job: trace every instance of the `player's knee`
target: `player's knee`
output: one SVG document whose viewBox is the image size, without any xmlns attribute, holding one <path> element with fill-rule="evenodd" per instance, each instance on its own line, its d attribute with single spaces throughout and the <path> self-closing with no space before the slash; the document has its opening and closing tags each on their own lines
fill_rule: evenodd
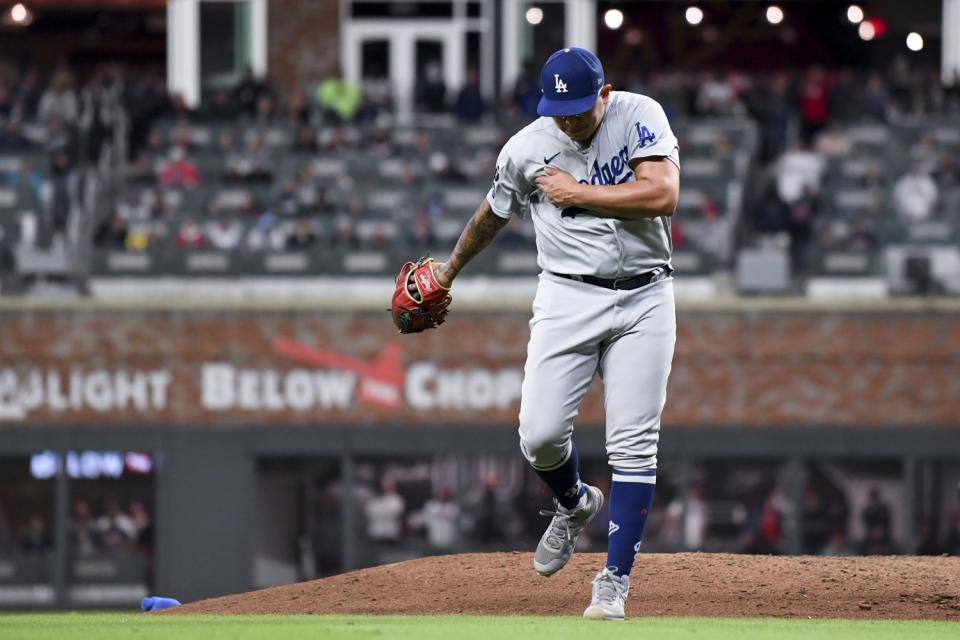
<svg viewBox="0 0 960 640">
<path fill-rule="evenodd" d="M 539 469 L 549 469 L 560 465 L 565 459 L 569 452 L 570 442 L 569 437 L 539 433 L 532 435 L 521 432 L 520 448 L 528 462 Z"/>
<path fill-rule="evenodd" d="M 656 467 L 659 438 L 659 428 L 645 428 L 638 425 L 633 428 L 626 428 L 615 431 L 616 436 L 608 437 L 606 449 L 609 464 L 615 467 L 642 470 Z"/>
</svg>

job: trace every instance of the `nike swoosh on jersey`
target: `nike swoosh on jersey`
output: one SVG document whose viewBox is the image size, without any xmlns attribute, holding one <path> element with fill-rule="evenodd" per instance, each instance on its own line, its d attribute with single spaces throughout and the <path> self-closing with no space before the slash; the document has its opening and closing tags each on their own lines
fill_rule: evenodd
<svg viewBox="0 0 960 640">
<path fill-rule="evenodd" d="M 552 156 L 548 157 L 544 156 L 544 164 L 548 165 L 556 158 L 562 153 L 560 151 Z"/>
</svg>

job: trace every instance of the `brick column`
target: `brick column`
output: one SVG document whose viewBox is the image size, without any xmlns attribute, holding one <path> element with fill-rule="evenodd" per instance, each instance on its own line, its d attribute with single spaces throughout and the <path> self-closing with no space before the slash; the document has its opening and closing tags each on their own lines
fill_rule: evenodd
<svg viewBox="0 0 960 640">
<path fill-rule="evenodd" d="M 271 81 L 284 98 L 297 86 L 307 87 L 315 85 L 324 78 L 337 70 L 340 60 L 340 13 L 338 0 L 270 0 L 268 7 L 269 22 L 268 33 L 268 68 Z"/>
</svg>

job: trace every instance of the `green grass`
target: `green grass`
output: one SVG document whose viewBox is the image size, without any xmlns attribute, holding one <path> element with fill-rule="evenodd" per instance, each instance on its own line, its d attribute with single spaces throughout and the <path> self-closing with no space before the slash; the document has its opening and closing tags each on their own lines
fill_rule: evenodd
<svg viewBox="0 0 960 640">
<path fill-rule="evenodd" d="M 483 640 L 516 638 L 526 640 L 581 640 L 600 636 L 604 640 L 637 639 L 678 640 L 682 639 L 739 640 L 872 640 L 955 639 L 960 637 L 960 624 L 948 622 L 698 618 L 635 618 L 622 623 L 584 621 L 574 617 L 489 617 L 465 616 L 409 617 L 341 616 L 151 616 L 132 614 L 18 614 L 0 615 L 0 637 L 4 640 L 113 640 L 117 639 L 242 640 L 265 638 L 288 640 L 366 639 L 431 640 Z"/>
</svg>

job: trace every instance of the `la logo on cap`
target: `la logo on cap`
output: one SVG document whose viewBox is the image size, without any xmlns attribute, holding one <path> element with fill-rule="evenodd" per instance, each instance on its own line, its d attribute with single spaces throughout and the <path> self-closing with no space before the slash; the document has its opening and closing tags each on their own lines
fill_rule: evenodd
<svg viewBox="0 0 960 640">
<path fill-rule="evenodd" d="M 568 89 L 566 84 L 559 76 L 559 74 L 555 74 L 555 93 L 567 93 Z"/>
</svg>

